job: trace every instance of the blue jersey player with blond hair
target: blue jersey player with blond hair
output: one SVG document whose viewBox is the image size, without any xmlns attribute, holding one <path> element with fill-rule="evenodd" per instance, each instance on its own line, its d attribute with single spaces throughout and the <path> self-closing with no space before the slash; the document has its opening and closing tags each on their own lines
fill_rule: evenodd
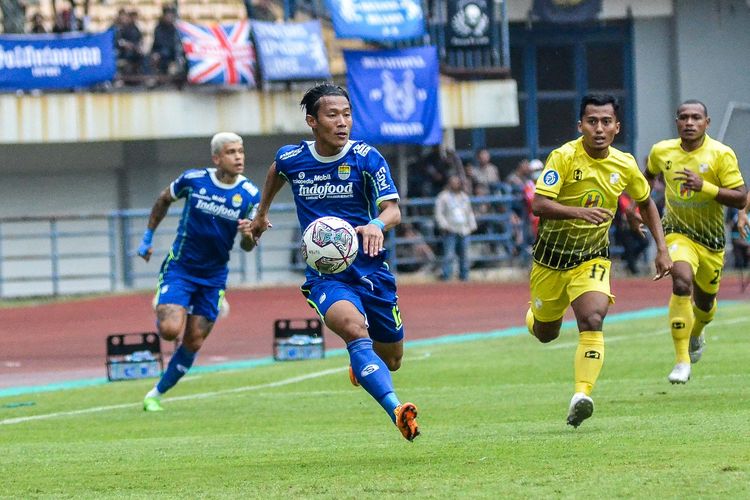
<svg viewBox="0 0 750 500">
<path fill-rule="evenodd" d="M 315 140 L 282 147 L 268 171 L 256 217 L 251 224 L 251 231 L 256 240 L 270 227 L 268 211 L 275 196 L 287 182 L 292 188 L 299 224 L 302 229 L 314 220 L 323 216 L 336 216 L 349 222 L 356 230 L 361 240 L 357 257 L 351 266 L 339 274 L 321 274 L 308 266 L 302 293 L 331 330 L 345 341 L 350 358 L 350 380 L 355 385 L 361 385 L 384 409 L 407 440 L 412 441 L 419 433 L 416 405 L 409 403 L 401 403 L 395 393 L 390 372 L 399 369 L 402 357 L 404 332 L 397 301 L 396 282 L 385 261 L 384 232 L 400 223 L 399 195 L 391 177 L 389 166 L 377 150 L 363 142 L 349 140 L 352 123 L 352 115 L 349 97 L 344 88 L 331 84 L 321 84 L 308 90 L 301 102 Z"/>
<path fill-rule="evenodd" d="M 161 266 L 158 285 L 156 310 L 158 331 L 162 339 L 173 341 L 182 335 L 181 343 L 171 358 L 166 370 L 154 388 L 144 398 L 144 411 L 162 411 L 161 396 L 178 382 L 191 367 L 198 351 L 211 331 L 223 302 L 228 272 L 227 266 L 237 233 L 241 235 L 240 247 L 249 252 L 255 247 L 255 241 L 250 232 L 250 222 L 260 198 L 260 193 L 256 186 L 243 176 L 245 155 L 241 137 L 233 133 L 223 132 L 215 135 L 211 141 L 211 154 L 215 168 L 204 168 L 187 170 L 161 192 L 152 209 L 147 227 L 137 252 L 146 262 L 151 258 L 153 233 L 166 215 L 171 204 L 181 198 L 186 200 L 173 245 Z"/>
</svg>

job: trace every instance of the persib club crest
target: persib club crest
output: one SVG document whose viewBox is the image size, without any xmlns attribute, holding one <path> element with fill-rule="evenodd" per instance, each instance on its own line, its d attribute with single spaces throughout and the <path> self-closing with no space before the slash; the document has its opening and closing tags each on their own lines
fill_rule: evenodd
<svg viewBox="0 0 750 500">
<path fill-rule="evenodd" d="M 342 180 L 346 180 L 350 177 L 351 171 L 351 167 L 345 163 L 340 165 L 339 164 L 337 174 L 339 179 Z"/>
<path fill-rule="evenodd" d="M 604 202 L 604 197 L 599 191 L 595 190 L 590 190 L 583 195 L 581 199 L 581 206 L 587 208 L 602 207 Z"/>
<path fill-rule="evenodd" d="M 232 198 L 231 202 L 233 207 L 239 207 L 242 203 L 242 195 L 238 193 L 235 193 Z"/>
</svg>

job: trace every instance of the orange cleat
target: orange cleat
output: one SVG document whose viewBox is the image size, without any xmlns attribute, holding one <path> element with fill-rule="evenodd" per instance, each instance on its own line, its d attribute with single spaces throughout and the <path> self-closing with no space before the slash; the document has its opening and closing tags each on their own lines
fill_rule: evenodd
<svg viewBox="0 0 750 500">
<path fill-rule="evenodd" d="M 352 385 L 356 387 L 359 387 L 360 385 L 353 371 L 353 369 L 351 365 L 350 364 L 348 374 L 349 372 L 349 379 Z"/>
<path fill-rule="evenodd" d="M 396 417 L 396 424 L 404 437 L 409 441 L 413 441 L 416 437 L 420 435 L 419 427 L 416 421 L 416 419 L 418 412 L 416 405 L 407 402 L 400 405 L 393 410 Z"/>
</svg>

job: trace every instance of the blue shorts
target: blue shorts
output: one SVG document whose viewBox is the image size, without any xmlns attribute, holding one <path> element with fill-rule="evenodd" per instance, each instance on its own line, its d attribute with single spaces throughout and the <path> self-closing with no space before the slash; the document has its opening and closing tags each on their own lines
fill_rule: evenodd
<svg viewBox="0 0 750 500">
<path fill-rule="evenodd" d="M 225 287 L 208 286 L 191 279 L 189 275 L 177 272 L 171 266 L 167 271 L 163 271 L 160 275 L 157 291 L 157 304 L 176 304 L 185 308 L 189 314 L 205 317 L 209 322 L 215 322 L 218 315 L 220 306 L 225 294 Z"/>
<path fill-rule="evenodd" d="M 322 277 L 315 277 L 308 279 L 302 286 L 300 290 L 323 320 L 331 305 L 338 301 L 343 300 L 350 302 L 364 315 L 370 338 L 376 341 L 386 343 L 393 343 L 401 341 L 404 336 L 404 332 L 397 300 L 395 277 L 387 269 L 383 268 L 355 282 L 344 282 Z"/>
</svg>

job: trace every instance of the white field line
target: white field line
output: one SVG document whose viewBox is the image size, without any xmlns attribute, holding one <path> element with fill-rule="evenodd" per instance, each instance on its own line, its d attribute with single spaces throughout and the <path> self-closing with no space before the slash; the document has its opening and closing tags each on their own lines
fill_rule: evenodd
<svg viewBox="0 0 750 500">
<path fill-rule="evenodd" d="M 223 390 L 176 397 L 165 399 L 169 401 L 177 401 L 201 399 L 242 392 L 253 391 L 270 388 L 278 387 L 317 378 L 344 371 L 349 367 L 337 367 L 329 369 L 268 383 Z M 93 407 L 77 410 L 44 414 L 0 420 L 0 425 L 6 425 L 22 423 L 31 421 L 93 413 L 126 408 L 141 407 L 142 402 Z"/>
<path fill-rule="evenodd" d="M 665 335 L 671 333 L 665 329 L 660 329 L 658 330 L 653 330 L 638 334 L 614 336 L 604 336 L 605 344 L 626 340 L 651 337 L 659 335 Z M 732 318 L 734 319 L 716 321 L 711 323 L 709 327 L 709 332 L 711 326 L 721 326 L 748 322 L 748 318 Z M 552 345 L 547 349 L 560 349 L 578 346 L 577 340 L 572 342 L 566 342 Z"/>
<path fill-rule="evenodd" d="M 165 401 L 182 401 L 203 399 L 231 394 L 279 387 L 318 378 L 348 370 L 348 365 L 324 370 L 268 383 L 223 390 L 166 398 Z M 142 402 L 101 406 L 69 411 L 59 412 L 0 420 L 0 425 L 9 425 L 32 421 L 94 413 L 112 410 L 136 407 L 140 407 Z M 431 357 L 431 352 L 424 352 L 419 357 L 411 358 L 408 361 L 420 361 Z"/>
</svg>

